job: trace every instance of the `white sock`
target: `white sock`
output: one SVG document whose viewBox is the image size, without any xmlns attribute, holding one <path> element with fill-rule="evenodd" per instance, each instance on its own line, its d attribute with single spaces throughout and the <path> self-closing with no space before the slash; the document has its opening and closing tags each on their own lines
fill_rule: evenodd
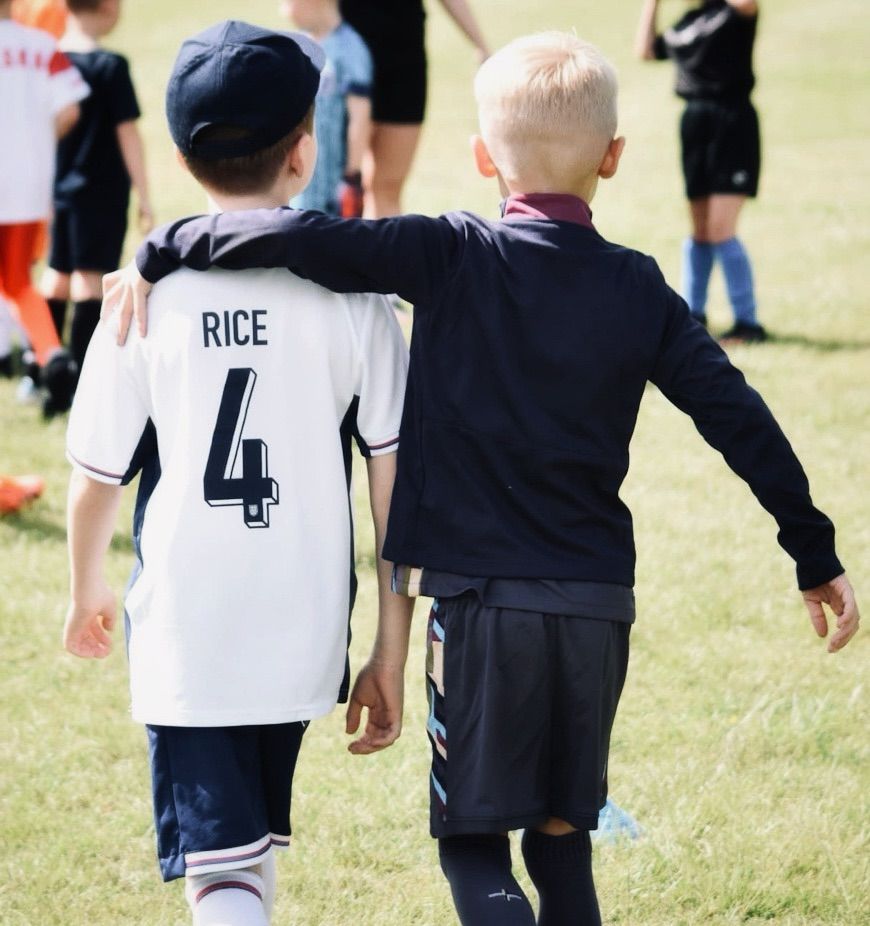
<svg viewBox="0 0 870 926">
<path fill-rule="evenodd" d="M 276 894 L 276 853 L 274 847 L 259 864 L 256 868 L 262 879 L 263 883 L 263 904 L 267 918 L 271 920 L 272 913 Z"/>
<path fill-rule="evenodd" d="M 194 926 L 269 926 L 263 903 L 264 881 L 255 870 L 249 868 L 201 875 L 188 875 L 186 879 L 186 896 L 193 913 Z"/>
</svg>

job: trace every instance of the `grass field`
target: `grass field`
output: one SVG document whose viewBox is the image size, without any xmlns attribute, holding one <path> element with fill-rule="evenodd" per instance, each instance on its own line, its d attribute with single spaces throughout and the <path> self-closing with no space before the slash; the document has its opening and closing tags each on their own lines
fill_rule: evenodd
<svg viewBox="0 0 870 926">
<path fill-rule="evenodd" d="M 680 414 L 652 389 L 641 412 L 624 497 L 635 513 L 638 551 L 638 613 L 629 678 L 615 729 L 610 772 L 613 797 L 637 817 L 646 833 L 639 842 L 599 848 L 595 874 L 607 924 L 670 926 L 769 922 L 787 926 L 858 926 L 869 923 L 867 643 L 863 636 L 834 658 L 812 634 L 773 523 Z M 817 502 L 838 524 L 839 552 L 867 605 L 870 537 L 870 334 L 867 321 L 870 190 L 870 20 L 863 0 L 765 0 L 757 60 L 765 147 L 761 198 L 747 209 L 741 232 L 756 260 L 762 320 L 777 337 L 771 345 L 733 350 L 733 357 L 768 400 L 806 466 Z M 65 585 L 63 420 L 44 424 L 35 409 L 13 404 L 14 383 L 0 382 L 0 472 L 38 471 L 48 479 L 45 498 L 25 514 L 0 520 L 0 698 L 0 924 L 6 926 L 181 924 L 188 920 L 180 886 L 162 887 L 155 868 L 144 734 L 129 720 L 123 646 L 106 663 L 79 662 L 59 649 Z M 276 922 L 338 926 L 446 926 L 456 921 L 426 828 L 426 752 L 422 666 L 424 603 L 419 604 L 410 666 L 405 734 L 389 752 L 364 760 L 347 755 L 340 712 L 314 724 L 306 739 L 294 793 L 295 842 L 281 866 Z M 630 59 L 637 0 L 473 0 L 493 45 L 535 28 L 573 28 L 602 46 L 620 68 L 622 128 L 629 141 L 620 176 L 602 186 L 593 208 L 602 234 L 654 254 L 674 283 L 686 224 L 677 164 L 675 101 L 668 66 L 644 66 Z M 183 36 L 230 14 L 279 26 L 274 2 L 127 2 L 124 22 L 110 44 L 129 55 L 141 99 L 155 205 L 161 220 L 202 208 L 202 196 L 174 163 L 161 111 L 169 64 Z M 474 64 L 469 50 L 436 3 L 430 1 L 431 113 L 406 205 L 424 213 L 462 207 L 495 214 L 497 191 L 473 175 L 466 140 L 476 125 L 468 88 Z M 355 623 L 354 660 L 363 658 L 373 634 L 372 544 L 359 494 L 361 593 Z M 120 593 L 131 563 L 128 505 L 110 555 L 109 574 Z M 718 280 L 710 309 L 714 329 L 730 321 Z M 662 16 L 676 18 L 683 4 L 667 0 Z"/>
</svg>

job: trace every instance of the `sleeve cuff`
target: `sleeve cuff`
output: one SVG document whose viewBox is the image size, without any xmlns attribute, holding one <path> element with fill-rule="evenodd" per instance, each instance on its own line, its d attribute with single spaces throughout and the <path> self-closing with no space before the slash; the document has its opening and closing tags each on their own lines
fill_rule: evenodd
<svg viewBox="0 0 870 926">
<path fill-rule="evenodd" d="M 358 438 L 358 445 L 361 453 L 364 457 L 369 458 L 390 453 L 397 452 L 399 444 L 399 436 L 397 435 L 388 439 L 382 439 L 370 444 L 361 437 Z"/>
<path fill-rule="evenodd" d="M 111 485 L 122 486 L 124 482 L 125 474 L 117 474 L 94 466 L 79 459 L 67 448 L 66 454 L 66 458 L 74 468 L 95 481 Z"/>
<path fill-rule="evenodd" d="M 798 586 L 802 592 L 825 584 L 845 572 L 843 567 L 836 555 L 832 551 L 830 555 L 806 564 L 798 564 L 796 569 Z"/>
</svg>

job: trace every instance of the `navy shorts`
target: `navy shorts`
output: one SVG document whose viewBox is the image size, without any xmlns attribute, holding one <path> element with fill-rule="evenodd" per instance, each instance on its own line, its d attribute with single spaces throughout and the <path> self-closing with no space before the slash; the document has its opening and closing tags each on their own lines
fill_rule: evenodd
<svg viewBox="0 0 870 926">
<path fill-rule="evenodd" d="M 127 227 L 127 201 L 115 205 L 96 208 L 70 207 L 57 207 L 54 217 L 51 234 L 51 247 L 48 264 L 51 268 L 61 273 L 69 274 L 76 270 L 110 272 L 119 268 Z"/>
<path fill-rule="evenodd" d="M 702 100 L 688 101 L 681 120 L 682 162 L 687 199 L 703 198 L 715 194 L 734 194 L 752 197 L 757 196 L 761 161 L 760 133 L 757 112 L 749 101 L 731 104 Z"/>
<path fill-rule="evenodd" d="M 270 725 L 203 728 L 147 726 L 150 749 L 154 808 L 159 864 L 165 881 L 186 876 L 249 867 L 257 864 L 274 848 L 287 848 L 291 834 L 290 815 L 292 781 L 306 722 Z"/>
<path fill-rule="evenodd" d="M 430 830 L 434 837 L 501 832 L 538 825 L 551 817 L 561 818 L 578 829 L 597 829 L 599 811 L 607 797 L 607 762 L 612 725 L 627 669 L 631 623 L 508 609 L 485 607 L 474 592 L 456 597 L 436 599 L 429 617 L 427 659 L 428 731 L 432 747 L 430 786 Z"/>
<path fill-rule="evenodd" d="M 342 0 L 340 6 L 343 18 L 361 35 L 370 51 L 373 63 L 372 118 L 375 122 L 398 124 L 421 124 L 424 120 L 427 97 L 427 61 L 425 47 L 425 14 L 421 5 L 409 2 L 389 6 L 366 0 Z"/>
</svg>

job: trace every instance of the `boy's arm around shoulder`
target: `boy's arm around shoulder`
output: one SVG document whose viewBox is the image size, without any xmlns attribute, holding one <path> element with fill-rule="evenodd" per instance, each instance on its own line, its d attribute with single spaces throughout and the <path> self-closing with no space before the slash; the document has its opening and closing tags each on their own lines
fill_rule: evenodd
<svg viewBox="0 0 870 926">
<path fill-rule="evenodd" d="M 462 227 L 447 216 L 435 218 L 411 214 L 378 220 L 344 220 L 315 212 L 281 208 L 226 213 L 185 219 L 156 230 L 140 248 L 136 260 L 140 274 L 151 284 L 182 266 L 202 271 L 214 266 L 235 270 L 255 268 L 286 268 L 335 292 L 360 292 L 395 293 L 416 305 L 429 303 L 450 278 L 450 268 L 462 244 Z"/>
<path fill-rule="evenodd" d="M 828 631 L 821 603 L 829 604 L 838 618 L 838 630 L 828 643 L 830 652 L 840 648 L 857 632 L 858 614 L 851 589 L 835 550 L 833 523 L 812 503 L 807 477 L 792 448 L 767 405 L 701 325 L 691 319 L 685 303 L 665 283 L 656 266 L 649 291 L 660 294 L 664 319 L 661 340 L 650 379 L 672 403 L 690 416 L 704 439 L 722 454 L 729 467 L 748 484 L 759 503 L 778 521 L 778 542 L 796 563 L 797 580 L 817 632 L 824 637 Z"/>
</svg>

